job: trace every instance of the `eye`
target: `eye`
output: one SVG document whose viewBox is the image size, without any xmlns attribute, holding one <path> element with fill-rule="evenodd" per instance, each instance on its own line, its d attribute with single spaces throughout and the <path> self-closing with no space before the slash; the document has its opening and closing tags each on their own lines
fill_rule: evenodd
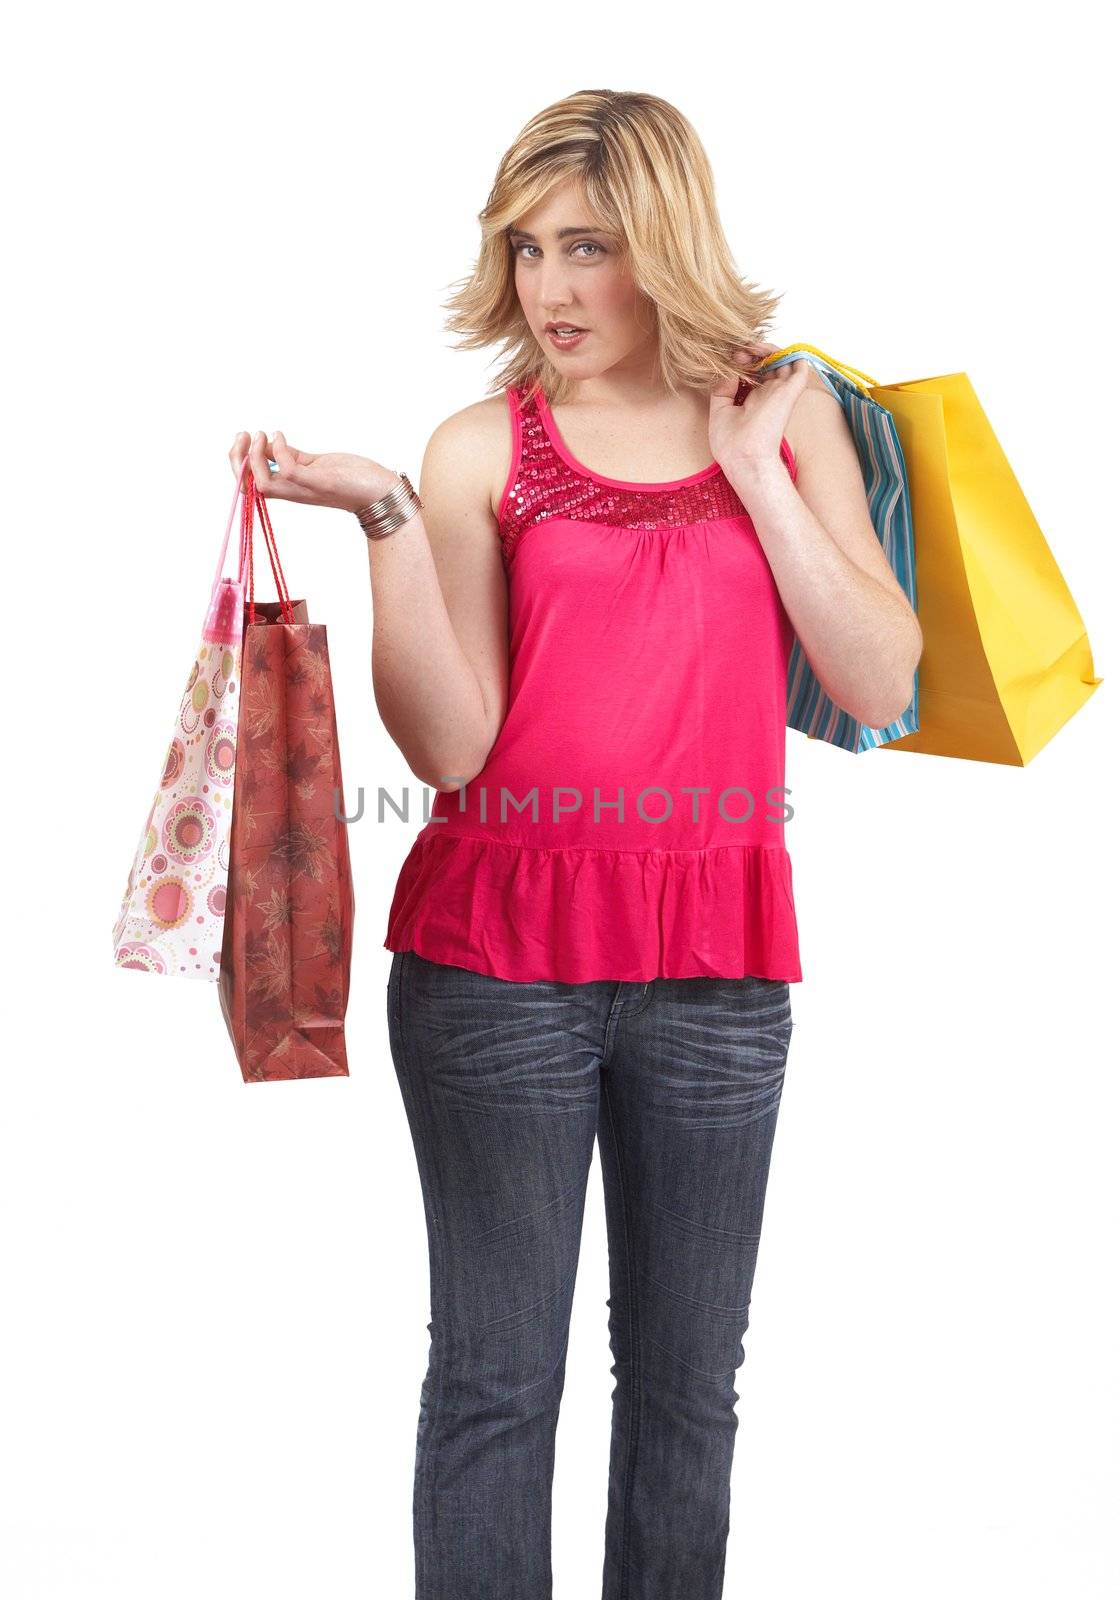
<svg viewBox="0 0 1120 1600">
<path fill-rule="evenodd" d="M 607 253 L 596 241 L 584 240 L 572 247 L 575 251 L 589 250 L 594 254 L 584 259 L 593 259 L 595 255 Z M 514 256 L 518 256 L 523 250 L 534 250 L 539 247 L 527 242 L 511 244 Z"/>
</svg>

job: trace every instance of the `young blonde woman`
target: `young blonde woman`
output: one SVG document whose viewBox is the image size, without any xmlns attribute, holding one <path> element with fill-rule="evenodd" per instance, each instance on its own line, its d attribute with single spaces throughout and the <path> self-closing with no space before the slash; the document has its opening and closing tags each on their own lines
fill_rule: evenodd
<svg viewBox="0 0 1120 1600">
<path fill-rule="evenodd" d="M 654 95 L 587 90 L 530 120 L 503 158 L 483 213 L 480 258 L 450 304 L 466 347 L 501 346 L 508 358 L 492 395 L 441 422 L 424 452 L 419 498 L 403 476 L 368 458 L 299 452 L 282 435 L 240 434 L 230 455 L 265 495 L 363 513 L 375 613 L 373 672 L 377 709 L 415 776 L 441 792 L 401 871 L 389 918 L 388 1033 L 418 1161 L 429 1243 L 433 1318 L 414 1469 L 417 1600 L 546 1600 L 552 1593 L 550 1533 L 554 1448 L 589 1166 L 598 1141 L 608 1220 L 613 1390 L 603 1600 L 716 1600 L 723 1588 L 737 1394 L 772 1146 L 791 1034 L 790 984 L 801 980 L 789 853 L 784 769 L 786 670 L 795 632 L 828 694 L 864 723 L 885 726 L 908 704 L 922 636 L 873 532 L 858 458 L 840 408 L 806 361 L 758 373 L 774 301 L 739 278 L 720 225 L 708 159 L 687 119 Z"/>
</svg>

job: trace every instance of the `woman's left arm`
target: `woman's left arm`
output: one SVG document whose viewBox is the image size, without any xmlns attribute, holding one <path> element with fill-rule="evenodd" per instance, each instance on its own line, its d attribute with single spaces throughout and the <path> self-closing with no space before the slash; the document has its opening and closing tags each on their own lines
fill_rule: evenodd
<svg viewBox="0 0 1120 1600">
<path fill-rule="evenodd" d="M 869 727 L 881 729 L 901 715 L 912 700 L 914 672 L 924 645 L 918 619 L 891 568 L 871 521 L 859 459 L 841 405 L 809 362 L 810 380 L 795 402 L 785 430 L 798 467 L 796 487 L 779 455 L 763 460 L 731 461 L 725 471 L 753 521 L 790 621 L 821 687 L 838 706 Z"/>
</svg>

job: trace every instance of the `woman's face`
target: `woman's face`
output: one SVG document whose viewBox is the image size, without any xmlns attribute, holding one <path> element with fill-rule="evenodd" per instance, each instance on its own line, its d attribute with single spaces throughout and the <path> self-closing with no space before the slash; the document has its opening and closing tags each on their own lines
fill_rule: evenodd
<svg viewBox="0 0 1120 1600">
<path fill-rule="evenodd" d="M 656 348 L 655 322 L 649 298 L 638 291 L 623 260 L 621 241 L 599 227 L 579 185 L 573 182 L 556 189 L 544 202 L 520 219 L 509 235 L 518 297 L 527 322 L 535 338 L 557 370 L 573 380 L 591 378 L 619 365 L 647 368 Z M 573 325 L 588 331 L 567 344 L 547 331 L 548 322 Z"/>
</svg>

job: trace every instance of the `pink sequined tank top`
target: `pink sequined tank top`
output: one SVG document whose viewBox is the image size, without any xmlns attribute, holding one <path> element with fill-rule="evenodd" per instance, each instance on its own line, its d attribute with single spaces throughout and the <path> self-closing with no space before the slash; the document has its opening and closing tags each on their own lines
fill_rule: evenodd
<svg viewBox="0 0 1120 1600">
<path fill-rule="evenodd" d="M 439 794 L 399 873 L 384 947 L 516 982 L 646 981 L 659 977 L 763 977 L 801 981 L 791 866 L 784 835 L 786 690 L 793 631 L 750 516 L 718 463 L 671 483 L 631 483 L 586 469 L 567 449 L 543 392 L 507 389 L 513 447 L 498 529 L 509 588 L 510 673 L 508 713 L 484 768 L 458 792 Z M 796 462 L 785 438 L 780 453 L 795 482 Z"/>
</svg>

